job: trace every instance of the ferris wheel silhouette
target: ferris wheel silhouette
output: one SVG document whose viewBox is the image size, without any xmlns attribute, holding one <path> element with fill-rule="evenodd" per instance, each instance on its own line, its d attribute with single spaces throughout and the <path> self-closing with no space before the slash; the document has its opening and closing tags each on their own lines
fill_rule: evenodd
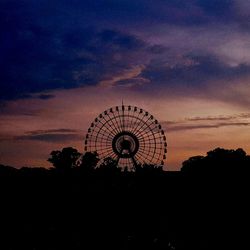
<svg viewBox="0 0 250 250">
<path fill-rule="evenodd" d="M 101 162 L 107 158 L 111 158 L 115 160 L 118 166 L 131 168 L 136 166 L 139 164 L 146 164 L 163 165 L 166 158 L 167 148 L 166 136 L 162 127 L 154 116 L 144 109 L 129 105 L 122 105 L 109 108 L 98 115 L 91 124 L 86 135 L 85 142 L 85 152 L 97 152 Z"/>
</svg>

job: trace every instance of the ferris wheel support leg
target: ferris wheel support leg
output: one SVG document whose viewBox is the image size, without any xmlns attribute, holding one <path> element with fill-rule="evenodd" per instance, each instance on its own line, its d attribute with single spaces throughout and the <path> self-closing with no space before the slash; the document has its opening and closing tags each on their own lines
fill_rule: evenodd
<svg viewBox="0 0 250 250">
<path fill-rule="evenodd" d="M 138 167 L 137 166 L 137 163 L 133 156 L 132 155 L 132 160 L 134 168 Z"/>
<path fill-rule="evenodd" d="M 116 167 L 118 167 L 119 162 L 120 158 L 119 156 L 116 161 Z"/>
</svg>

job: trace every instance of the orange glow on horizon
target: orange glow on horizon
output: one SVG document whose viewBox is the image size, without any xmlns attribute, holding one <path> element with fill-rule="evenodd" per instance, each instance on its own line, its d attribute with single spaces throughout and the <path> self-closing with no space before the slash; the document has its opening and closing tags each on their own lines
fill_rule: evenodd
<svg viewBox="0 0 250 250">
<path fill-rule="evenodd" d="M 84 149 L 83 142 L 88 128 L 90 124 L 97 115 L 106 109 L 121 103 L 122 98 L 126 104 L 129 104 L 144 108 L 154 115 L 164 127 L 166 134 L 168 146 L 166 169 L 171 170 L 177 170 L 181 168 L 181 163 L 189 157 L 200 154 L 205 155 L 207 151 L 211 150 L 217 147 L 221 147 L 233 149 L 240 147 L 250 153 L 249 136 L 250 129 L 249 122 L 250 117 L 242 114 L 247 114 L 247 110 L 241 107 L 233 107 L 229 104 L 199 99 L 171 97 L 167 99 L 168 93 L 165 93 L 166 99 L 161 92 L 161 98 L 144 95 L 133 90 L 120 88 L 115 88 L 103 90 L 98 86 L 67 90 L 60 90 L 52 93 L 57 97 L 45 101 L 34 99 L 18 100 L 9 103 L 9 110 L 14 113 L 5 115 L 0 122 L 1 128 L 1 140 L 0 144 L 1 154 L 1 163 L 17 166 L 50 166 L 47 160 L 49 153 L 53 150 L 69 146 L 75 147 L 82 153 Z M 31 140 L 31 135 L 36 131 L 46 131 L 55 129 L 66 129 L 75 131 L 60 141 L 54 141 L 47 136 L 45 141 L 40 141 L 35 139 Z M 23 114 L 17 113 L 21 106 Z M 13 151 L 16 156 L 13 158 Z M 52 135 L 57 138 L 58 136 Z"/>
</svg>

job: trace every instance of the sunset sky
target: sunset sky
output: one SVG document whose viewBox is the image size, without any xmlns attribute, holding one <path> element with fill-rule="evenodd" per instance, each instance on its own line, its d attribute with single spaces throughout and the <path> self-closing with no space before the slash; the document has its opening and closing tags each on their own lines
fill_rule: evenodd
<svg viewBox="0 0 250 250">
<path fill-rule="evenodd" d="M 124 103 L 144 108 L 155 116 L 163 126 L 167 137 L 168 151 L 165 169 L 178 170 L 185 159 L 195 155 L 204 155 L 208 151 L 218 147 L 233 149 L 241 147 L 249 154 L 250 150 L 250 1 L 244 0 L 67 0 L 0 0 L 0 163 L 18 167 L 25 166 L 50 166 L 47 159 L 51 151 L 65 147 L 72 146 L 83 152 L 83 142 L 87 129 L 94 118 L 105 109 Z"/>
</svg>

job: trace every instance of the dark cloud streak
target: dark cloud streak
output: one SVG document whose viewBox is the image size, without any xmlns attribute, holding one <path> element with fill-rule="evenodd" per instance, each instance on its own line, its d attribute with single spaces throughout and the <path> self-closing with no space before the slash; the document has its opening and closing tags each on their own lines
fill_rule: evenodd
<svg viewBox="0 0 250 250">
<path fill-rule="evenodd" d="M 60 142 L 65 142 L 74 141 L 78 141 L 82 139 L 82 137 L 76 134 L 69 134 L 61 133 L 63 134 L 58 133 L 54 134 L 52 133 L 50 134 L 30 135 L 19 136 L 15 137 L 15 140 L 31 140 L 49 142 L 53 142 L 51 143 Z"/>
<path fill-rule="evenodd" d="M 56 129 L 42 130 L 30 131 L 23 135 L 14 137 L 14 140 L 31 140 L 49 142 L 58 142 L 77 141 L 82 140 L 83 136 L 84 135 L 81 135 L 79 131 L 71 129 L 67 129 L 61 128 L 63 129 Z"/>
<path fill-rule="evenodd" d="M 62 129 L 55 129 L 41 130 L 29 131 L 25 134 L 32 135 L 39 135 L 43 134 L 58 133 L 74 133 L 79 132 L 78 130 L 70 129 L 60 128 Z"/>
<path fill-rule="evenodd" d="M 47 100 L 55 97 L 54 95 L 50 94 L 42 94 L 38 95 L 38 98 L 43 100 Z"/>
<path fill-rule="evenodd" d="M 241 126 L 250 126 L 250 122 L 247 120 L 243 120 L 250 118 L 250 114 L 248 113 L 243 113 L 239 114 L 224 116 L 216 116 L 210 117 L 212 116 L 204 117 L 192 117 L 177 121 L 162 121 L 161 123 L 165 128 L 167 132 L 174 132 L 187 130 L 204 129 L 210 129 L 214 128 L 217 129 L 222 127 Z"/>
<path fill-rule="evenodd" d="M 250 126 L 250 122 L 235 122 L 231 123 L 220 123 L 208 125 L 202 125 L 204 124 L 198 125 L 182 125 L 169 127 L 165 130 L 168 132 L 174 132 L 187 130 L 204 129 L 209 129 L 225 127 L 236 126 Z"/>
</svg>

